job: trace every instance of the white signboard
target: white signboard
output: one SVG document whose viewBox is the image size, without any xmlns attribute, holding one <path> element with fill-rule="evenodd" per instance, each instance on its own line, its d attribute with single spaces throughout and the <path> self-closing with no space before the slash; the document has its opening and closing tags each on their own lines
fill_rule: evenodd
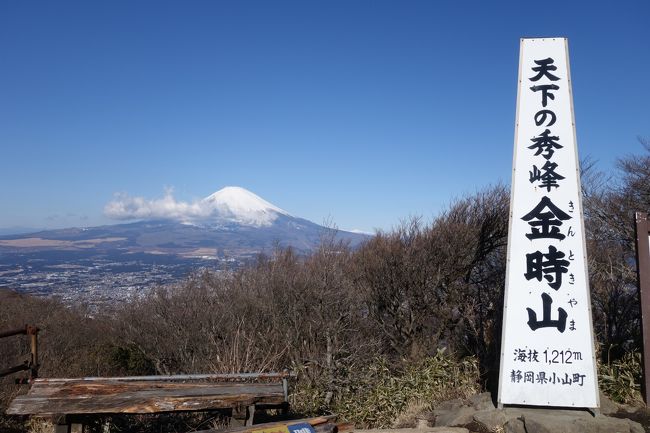
<svg viewBox="0 0 650 433">
<path fill-rule="evenodd" d="M 499 392 L 499 404 L 510 404 L 594 408 L 599 406 L 591 314 L 578 162 L 575 134 L 567 42 L 565 38 L 521 39 L 510 220 Z"/>
</svg>

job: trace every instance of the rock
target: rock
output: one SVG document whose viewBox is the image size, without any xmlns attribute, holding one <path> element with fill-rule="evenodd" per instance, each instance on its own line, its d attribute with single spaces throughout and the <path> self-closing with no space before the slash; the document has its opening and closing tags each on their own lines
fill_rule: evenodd
<svg viewBox="0 0 650 433">
<path fill-rule="evenodd" d="M 476 395 L 472 396 L 470 399 L 471 405 L 477 410 L 482 410 L 495 409 L 496 407 L 493 402 L 491 394 L 492 393 L 486 392 Z"/>
<path fill-rule="evenodd" d="M 473 420 L 473 416 L 476 411 L 470 407 L 465 406 L 452 410 L 434 410 L 435 415 L 436 413 L 435 426 L 464 426 L 470 424 Z"/>
<path fill-rule="evenodd" d="M 524 416 L 524 424 L 527 433 L 631 433 L 631 427 L 629 420 L 600 416 L 594 417 L 577 411 L 575 414 L 557 414 L 553 417 L 546 414 L 528 414 Z"/>
<path fill-rule="evenodd" d="M 618 405 L 619 409 L 619 411 L 621 411 L 625 412 L 629 414 L 634 414 L 638 412 L 639 410 L 643 410 L 643 406 L 638 405 L 638 403 L 635 407 L 635 405 L 622 404 L 614 403 Z"/>
<path fill-rule="evenodd" d="M 504 426 L 504 429 L 505 433 L 527 433 L 526 430 L 523 420 L 517 418 L 513 418 L 513 419 L 508 420 Z"/>
<path fill-rule="evenodd" d="M 627 420 L 630 427 L 630 432 L 633 433 L 645 433 L 645 429 L 644 428 L 640 423 L 633 421 L 629 419 L 625 419 Z"/>
<path fill-rule="evenodd" d="M 614 418 L 603 416 L 599 416 L 589 420 L 576 420 L 575 425 L 582 429 L 576 431 L 581 431 L 597 433 L 630 433 L 631 431 L 629 420 L 625 419 Z"/>
<path fill-rule="evenodd" d="M 606 415 L 610 415 L 618 412 L 619 408 L 618 404 L 614 402 L 600 390 L 600 410 L 601 414 Z"/>
<path fill-rule="evenodd" d="M 507 420 L 505 415 L 502 410 L 498 410 L 494 409 L 480 411 L 475 413 L 473 417 L 474 422 L 484 429 L 488 431 L 496 431 L 504 426 Z"/>
<path fill-rule="evenodd" d="M 427 433 L 469 433 L 469 431 L 467 428 L 459 427 L 435 427 L 430 429 L 429 430 L 428 428 Z"/>
<path fill-rule="evenodd" d="M 534 415 L 526 415 L 524 418 L 525 431 L 528 433 L 579 433 L 573 427 L 573 423 L 576 419 L 563 415 L 558 415 L 553 417 Z M 584 433 L 589 432 L 586 429 Z"/>
<path fill-rule="evenodd" d="M 430 426 L 430 422 L 428 418 L 429 417 L 416 417 L 416 424 L 415 428 L 418 429 L 426 429 Z"/>
<path fill-rule="evenodd" d="M 440 403 L 436 406 L 436 409 L 445 410 L 456 410 L 464 406 L 464 402 L 462 400 L 458 399 L 454 399 L 454 400 L 445 401 Z"/>
<path fill-rule="evenodd" d="M 625 406 L 616 404 L 601 393 L 601 406 L 600 414 L 596 416 L 587 410 L 520 407 L 507 407 L 503 409 L 496 409 L 488 392 L 471 397 L 467 403 L 458 399 L 445 402 L 438 405 L 434 411 L 436 428 L 467 427 L 473 430 L 514 433 L 645 433 L 643 427 L 638 423 L 626 418 L 616 418 L 605 416 L 613 413 L 624 414 Z M 422 423 L 422 427 L 419 431 L 423 433 L 434 433 Z M 439 430 L 444 433 L 449 430 Z"/>
</svg>

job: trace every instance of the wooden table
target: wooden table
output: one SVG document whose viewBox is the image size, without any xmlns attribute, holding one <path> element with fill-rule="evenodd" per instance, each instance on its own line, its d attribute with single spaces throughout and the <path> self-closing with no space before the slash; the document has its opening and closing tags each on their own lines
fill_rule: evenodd
<svg viewBox="0 0 650 433">
<path fill-rule="evenodd" d="M 62 425 L 66 425 L 68 430 L 58 429 L 57 433 L 71 430 L 71 419 L 97 414 L 144 414 L 170 412 L 201 411 L 222 409 L 247 410 L 246 425 L 252 425 L 255 408 L 287 408 L 287 388 L 286 377 L 279 374 L 221 375 L 145 376 L 141 377 L 61 379 L 36 379 L 27 394 L 14 398 L 6 413 L 10 415 L 27 415 L 67 419 Z M 245 381 L 223 381 L 224 378 L 238 378 Z M 270 382 L 250 382 L 258 379 L 275 380 Z"/>
</svg>

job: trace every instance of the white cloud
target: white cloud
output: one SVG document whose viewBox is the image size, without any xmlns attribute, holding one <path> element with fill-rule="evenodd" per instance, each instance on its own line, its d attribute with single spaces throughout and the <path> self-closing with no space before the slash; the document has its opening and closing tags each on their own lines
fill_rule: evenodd
<svg viewBox="0 0 650 433">
<path fill-rule="evenodd" d="M 121 193 L 115 194 L 114 199 L 105 205 L 104 214 L 110 218 L 119 220 L 142 219 L 165 219 L 188 220 L 209 216 L 212 210 L 205 202 L 201 201 L 188 202 L 178 201 L 174 198 L 172 189 L 166 189 L 163 197 L 156 199 L 146 199 L 142 197 L 132 197 L 125 193 Z"/>
</svg>

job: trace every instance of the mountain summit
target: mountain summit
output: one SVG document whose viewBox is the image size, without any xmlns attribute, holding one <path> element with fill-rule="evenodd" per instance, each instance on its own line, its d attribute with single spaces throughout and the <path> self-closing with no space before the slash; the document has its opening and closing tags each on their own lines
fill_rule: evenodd
<svg viewBox="0 0 650 433">
<path fill-rule="evenodd" d="M 235 186 L 229 186 L 218 191 L 205 198 L 200 202 L 202 207 L 209 211 L 209 216 L 211 217 L 245 225 L 260 227 L 271 225 L 280 215 L 290 216 L 287 212 L 272 204 L 253 193 L 243 188 Z"/>
</svg>

